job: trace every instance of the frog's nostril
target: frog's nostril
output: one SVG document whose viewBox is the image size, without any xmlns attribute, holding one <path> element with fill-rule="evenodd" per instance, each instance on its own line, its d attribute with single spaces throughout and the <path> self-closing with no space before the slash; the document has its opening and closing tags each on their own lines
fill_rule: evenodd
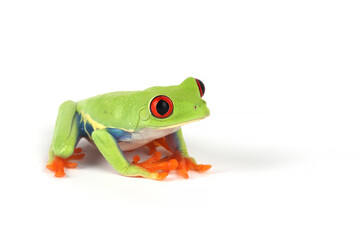
<svg viewBox="0 0 360 240">
<path fill-rule="evenodd" d="M 194 109 L 196 110 L 198 106 L 196 105 L 194 105 Z"/>
</svg>

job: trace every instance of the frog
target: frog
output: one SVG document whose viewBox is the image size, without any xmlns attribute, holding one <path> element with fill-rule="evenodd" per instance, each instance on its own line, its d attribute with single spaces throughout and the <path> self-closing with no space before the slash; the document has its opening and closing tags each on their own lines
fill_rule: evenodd
<svg viewBox="0 0 360 240">
<path fill-rule="evenodd" d="M 102 94 L 76 102 L 69 100 L 62 103 L 59 108 L 49 152 L 49 159 L 46 167 L 55 173 L 55 177 L 65 177 L 65 168 L 75 168 L 79 165 L 71 160 L 81 160 L 86 155 L 77 146 L 80 140 L 84 138 L 94 145 L 115 171 L 124 176 L 131 177 L 140 177 L 148 179 L 159 180 L 165 179 L 171 170 L 176 170 L 179 175 L 189 179 L 188 170 L 202 172 L 206 171 L 212 167 L 206 164 L 197 164 L 196 160 L 189 155 L 182 132 L 182 126 L 208 117 L 210 112 L 203 98 L 205 91 L 205 84 L 200 80 L 193 77 L 188 77 L 178 85 L 151 87 L 141 91 L 120 91 Z M 131 161 L 125 157 L 124 153 L 142 148 L 148 146 L 150 158 L 140 162 L 140 157 L 136 154 Z M 161 152 L 156 149 L 161 147 L 170 154 L 163 158 Z"/>
</svg>

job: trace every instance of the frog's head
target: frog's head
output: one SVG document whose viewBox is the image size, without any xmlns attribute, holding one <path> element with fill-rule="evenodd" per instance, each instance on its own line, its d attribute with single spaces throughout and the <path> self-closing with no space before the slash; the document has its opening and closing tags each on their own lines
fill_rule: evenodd
<svg viewBox="0 0 360 240">
<path fill-rule="evenodd" d="M 137 129 L 148 128 L 171 128 L 176 127 L 195 121 L 200 120 L 210 115 L 209 110 L 206 105 L 206 103 L 202 98 L 205 92 L 205 86 L 201 80 L 190 77 L 183 81 L 180 85 L 164 87 L 154 87 L 146 89 L 142 92 L 147 102 L 147 105 L 142 107 L 139 113 L 139 120 Z"/>
</svg>

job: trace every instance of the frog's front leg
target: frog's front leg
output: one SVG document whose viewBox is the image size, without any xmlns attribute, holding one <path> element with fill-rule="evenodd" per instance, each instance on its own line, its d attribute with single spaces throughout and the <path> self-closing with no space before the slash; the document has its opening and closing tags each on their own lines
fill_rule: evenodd
<svg viewBox="0 0 360 240">
<path fill-rule="evenodd" d="M 179 130 L 165 137 L 167 145 L 171 150 L 174 153 L 178 153 L 183 156 L 186 157 L 190 157 L 187 150 L 185 142 L 183 136 L 181 128 Z M 195 164 L 196 163 L 195 159 L 192 158 L 192 160 Z"/>
<path fill-rule="evenodd" d="M 58 114 L 56 122 L 55 127 L 52 143 L 49 152 L 49 159 L 48 163 L 47 168 L 55 172 L 55 177 L 61 177 L 65 175 L 64 168 L 74 168 L 78 165 L 75 163 L 69 162 L 69 160 L 73 160 L 82 159 L 84 155 L 80 153 L 82 149 L 74 149 L 79 140 L 79 128 L 77 118 L 78 116 L 76 112 L 76 103 L 72 101 L 65 101 L 59 108 Z"/>
<path fill-rule="evenodd" d="M 189 176 L 187 172 L 191 170 L 203 172 L 211 168 L 211 165 L 197 164 L 194 158 L 190 157 L 188 153 L 181 129 L 179 130 L 165 137 L 157 139 L 146 145 L 149 149 L 149 155 L 153 155 L 152 157 L 142 163 L 138 163 L 139 157 L 134 158 L 134 162 L 138 165 L 150 170 L 172 170 L 176 169 L 178 174 L 187 179 Z M 156 148 L 160 146 L 172 153 L 172 154 L 164 158 L 160 158 L 161 155 L 160 152 L 156 152 Z"/>
<path fill-rule="evenodd" d="M 166 172 L 153 172 L 149 171 L 144 168 L 134 165 L 130 164 L 126 159 L 120 149 L 116 140 L 108 131 L 104 129 L 100 129 L 93 132 L 91 136 L 95 144 L 104 157 L 116 171 L 125 176 L 139 176 L 150 179 L 161 180 L 165 178 L 169 174 Z"/>
<path fill-rule="evenodd" d="M 189 156 L 183 136 L 182 131 L 180 128 L 179 130 L 165 137 L 168 148 L 170 148 L 173 154 L 167 157 L 169 159 L 175 159 L 178 161 L 178 165 L 177 170 L 178 174 L 184 177 L 184 178 L 188 178 L 189 177 L 187 171 L 192 170 L 202 172 L 206 171 L 211 168 L 211 165 L 199 164 L 196 163 L 195 159 Z"/>
</svg>

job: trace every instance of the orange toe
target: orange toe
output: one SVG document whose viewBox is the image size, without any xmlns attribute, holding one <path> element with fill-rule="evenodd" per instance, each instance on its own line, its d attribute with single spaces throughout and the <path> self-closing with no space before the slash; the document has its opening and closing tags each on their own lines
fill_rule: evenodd
<svg viewBox="0 0 360 240">
<path fill-rule="evenodd" d="M 162 172 L 158 173 L 158 178 L 157 176 L 156 180 L 161 180 L 159 181 L 163 180 L 168 176 L 168 172 Z"/>
<path fill-rule="evenodd" d="M 62 170 L 57 170 L 55 173 L 55 177 L 64 177 L 65 176 L 65 172 Z"/>
<path fill-rule="evenodd" d="M 200 165 L 196 165 L 196 169 L 195 170 L 200 172 L 204 172 L 208 170 L 212 167 L 211 165 L 199 164 Z"/>
<path fill-rule="evenodd" d="M 78 165 L 79 164 L 71 162 L 67 162 L 63 165 L 67 168 L 76 168 Z"/>
<path fill-rule="evenodd" d="M 181 176 L 186 179 L 190 178 L 189 177 L 189 176 L 186 170 L 182 169 L 178 169 L 177 172 L 177 174 Z"/>
<path fill-rule="evenodd" d="M 172 159 L 166 162 L 167 166 L 167 169 L 170 170 L 174 170 L 178 167 L 178 163 L 176 159 Z"/>
<path fill-rule="evenodd" d="M 74 151 L 74 153 L 81 153 L 82 152 L 82 148 L 75 148 Z"/>
<path fill-rule="evenodd" d="M 52 171 L 55 171 L 56 168 L 55 167 L 53 164 L 50 164 L 46 165 L 47 168 Z"/>
<path fill-rule="evenodd" d="M 84 154 L 73 154 L 73 155 L 66 159 L 67 160 L 79 160 L 84 159 L 82 158 L 86 155 Z"/>
</svg>

